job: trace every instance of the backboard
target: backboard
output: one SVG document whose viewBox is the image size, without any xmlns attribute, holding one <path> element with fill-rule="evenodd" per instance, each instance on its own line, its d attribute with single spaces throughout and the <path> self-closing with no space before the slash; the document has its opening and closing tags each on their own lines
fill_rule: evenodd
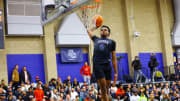
<svg viewBox="0 0 180 101">
<path fill-rule="evenodd" d="M 41 5 L 42 3 L 41 9 L 42 25 L 44 25 L 52 21 L 57 18 L 61 17 L 62 19 L 65 16 L 74 12 L 82 7 L 83 7 L 94 1 L 95 0 L 41 0 Z M 75 2 L 76 1 L 78 2 Z"/>
</svg>

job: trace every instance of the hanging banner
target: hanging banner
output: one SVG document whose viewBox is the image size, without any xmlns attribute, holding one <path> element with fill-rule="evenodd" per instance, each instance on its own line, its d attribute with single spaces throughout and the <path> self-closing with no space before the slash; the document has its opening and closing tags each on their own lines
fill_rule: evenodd
<svg viewBox="0 0 180 101">
<path fill-rule="evenodd" d="M 67 63 L 68 62 L 82 62 L 83 60 L 83 56 L 82 49 L 80 48 L 61 48 L 61 62 Z"/>
<path fill-rule="evenodd" d="M 3 24 L 3 12 L 0 8 L 0 49 L 4 49 L 4 37 Z"/>
</svg>

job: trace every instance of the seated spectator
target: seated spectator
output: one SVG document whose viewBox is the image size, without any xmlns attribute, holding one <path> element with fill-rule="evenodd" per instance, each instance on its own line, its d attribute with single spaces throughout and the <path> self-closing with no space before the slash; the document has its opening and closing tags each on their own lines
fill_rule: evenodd
<svg viewBox="0 0 180 101">
<path fill-rule="evenodd" d="M 65 92 L 69 94 L 71 90 L 72 87 L 70 82 L 69 81 L 65 89 Z"/>
<path fill-rule="evenodd" d="M 155 92 L 154 99 L 155 99 L 159 101 L 160 101 L 160 95 L 158 90 L 153 91 Z"/>
<path fill-rule="evenodd" d="M 71 93 L 70 91 L 71 99 L 71 100 L 75 100 L 77 95 L 79 94 L 74 90 L 76 89 L 72 88 L 71 89 Z"/>
<path fill-rule="evenodd" d="M 38 83 L 40 80 L 39 81 L 39 76 L 37 76 L 35 77 L 35 81 L 36 82 L 32 83 L 34 90 L 36 88 Z"/>
<path fill-rule="evenodd" d="M 167 82 L 165 85 L 165 88 L 163 89 L 166 95 L 169 94 L 170 89 L 169 88 L 169 84 Z"/>
<path fill-rule="evenodd" d="M 53 89 L 51 92 L 51 100 L 55 101 L 59 101 L 60 97 L 59 98 L 57 89 Z"/>
<path fill-rule="evenodd" d="M 117 91 L 117 88 L 115 83 L 113 83 L 110 89 L 111 94 L 112 98 L 113 96 L 114 98 Z"/>
<path fill-rule="evenodd" d="M 145 91 L 145 87 L 144 89 L 143 84 L 140 84 L 140 87 L 138 88 L 138 92 L 142 91 L 141 90 Z"/>
<path fill-rule="evenodd" d="M 28 101 L 28 97 L 26 91 L 23 91 L 22 94 L 22 98 L 24 101 Z"/>
<path fill-rule="evenodd" d="M 97 90 L 94 85 L 95 84 L 91 84 L 90 87 L 91 87 L 90 90 L 92 90 L 93 96 L 94 94 L 97 99 L 98 90 L 97 92 Z"/>
<path fill-rule="evenodd" d="M 13 88 L 13 81 L 10 81 L 8 85 L 8 88 L 12 88 L 14 90 L 16 88 Z"/>
<path fill-rule="evenodd" d="M 78 85 L 79 87 L 79 81 L 78 83 L 77 78 L 74 78 L 73 85 L 72 83 L 73 88 L 77 88 Z"/>
<path fill-rule="evenodd" d="M 89 97 L 93 100 L 97 99 L 95 98 L 97 97 L 93 94 L 93 90 L 89 90 Z"/>
<path fill-rule="evenodd" d="M 8 101 L 16 101 L 16 96 L 14 96 L 12 90 L 10 91 L 8 91 L 8 96 L 7 97 Z"/>
<path fill-rule="evenodd" d="M 55 78 L 53 78 L 51 79 L 52 85 L 55 89 L 57 84 L 57 83 Z"/>
<path fill-rule="evenodd" d="M 71 98 L 70 94 L 67 94 L 65 100 L 63 101 L 71 101 Z"/>
<path fill-rule="evenodd" d="M 59 75 L 56 81 L 56 82 L 61 84 L 62 83 L 61 78 Z"/>
<path fill-rule="evenodd" d="M 15 94 L 16 98 L 19 98 L 17 97 L 22 96 L 21 86 L 18 86 L 18 87 L 14 94 Z"/>
<path fill-rule="evenodd" d="M 36 100 L 37 101 L 42 101 L 44 97 L 44 93 L 42 89 L 41 90 L 41 85 L 39 84 L 37 84 L 37 87 L 34 91 L 34 96 Z"/>
<path fill-rule="evenodd" d="M 170 101 L 171 99 L 171 98 L 168 94 L 164 94 L 161 100 L 162 101 Z"/>
<path fill-rule="evenodd" d="M 6 85 L 4 80 L 1 80 L 1 84 L 0 85 L 3 89 L 7 91 L 8 87 Z"/>
<path fill-rule="evenodd" d="M 154 94 L 150 94 L 150 97 L 148 101 L 160 101 L 156 99 L 155 98 Z"/>
<path fill-rule="evenodd" d="M 83 87 L 80 93 L 80 96 L 83 101 L 84 101 L 85 98 L 88 93 L 86 90 L 86 87 Z"/>
<path fill-rule="evenodd" d="M 33 100 L 34 96 L 33 88 L 31 86 L 28 90 L 27 94 L 28 98 L 28 101 L 29 101 Z"/>
<path fill-rule="evenodd" d="M 64 82 L 67 86 L 68 83 L 72 84 L 71 81 L 71 77 L 72 76 L 68 75 L 66 80 L 64 80 L 63 84 Z"/>
<path fill-rule="evenodd" d="M 180 81 L 178 81 L 178 83 L 177 87 L 179 90 L 180 92 Z"/>
<path fill-rule="evenodd" d="M 124 98 L 125 94 L 125 90 L 124 90 L 122 85 L 120 83 L 119 87 L 116 92 L 115 96 L 117 99 L 117 96 L 121 96 L 119 97 Z"/>
<path fill-rule="evenodd" d="M 171 101 L 178 101 L 178 97 L 175 91 L 170 97 L 171 97 Z"/>
<path fill-rule="evenodd" d="M 141 91 L 139 92 L 141 92 L 140 96 L 139 101 L 147 101 L 148 100 L 144 93 L 144 90 L 142 88 Z"/>
<path fill-rule="evenodd" d="M 80 97 L 77 95 L 75 101 L 81 101 Z"/>
<path fill-rule="evenodd" d="M 99 90 L 96 101 L 101 101 L 102 96 L 101 95 L 101 90 Z"/>
<path fill-rule="evenodd" d="M 138 91 L 136 90 L 132 90 L 133 93 L 131 97 L 130 95 L 130 101 L 139 101 L 140 97 L 138 94 Z"/>
<path fill-rule="evenodd" d="M 22 82 L 20 86 L 21 86 L 21 91 L 23 91 L 21 92 L 26 91 L 26 89 L 24 83 Z"/>
<path fill-rule="evenodd" d="M 48 87 L 52 92 L 55 88 L 53 84 L 52 81 L 49 81 L 49 85 Z"/>
<path fill-rule="evenodd" d="M 125 93 L 124 101 L 130 101 L 130 96 L 132 96 L 132 94 L 129 87 L 126 89 L 126 95 Z"/>
<path fill-rule="evenodd" d="M 28 91 L 31 86 L 29 81 L 27 81 L 27 83 L 25 85 L 25 90 Z"/>
<path fill-rule="evenodd" d="M 49 101 L 51 96 L 51 92 L 49 88 L 48 89 L 48 84 L 47 82 L 44 86 L 44 88 L 43 88 L 45 100 Z"/>
</svg>

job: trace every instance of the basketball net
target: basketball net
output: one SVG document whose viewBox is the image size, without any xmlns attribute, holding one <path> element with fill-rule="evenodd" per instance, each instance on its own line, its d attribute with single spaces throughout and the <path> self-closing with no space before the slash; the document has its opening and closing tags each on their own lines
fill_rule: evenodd
<svg viewBox="0 0 180 101">
<path fill-rule="evenodd" d="M 96 15 L 100 15 L 100 13 L 102 5 L 102 0 L 94 0 L 94 2 L 91 2 L 88 6 L 80 8 L 81 9 L 77 11 L 77 15 L 78 15 L 80 19 L 83 23 L 86 28 L 94 27 L 96 25 L 92 23 L 92 18 Z"/>
</svg>

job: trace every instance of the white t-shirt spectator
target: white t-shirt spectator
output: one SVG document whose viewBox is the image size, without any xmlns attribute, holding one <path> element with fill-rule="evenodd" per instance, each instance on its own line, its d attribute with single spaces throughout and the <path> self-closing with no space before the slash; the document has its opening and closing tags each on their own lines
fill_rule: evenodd
<svg viewBox="0 0 180 101">
<path fill-rule="evenodd" d="M 116 85 L 115 87 L 111 87 L 110 89 L 111 93 L 116 93 L 117 89 Z"/>
<path fill-rule="evenodd" d="M 28 90 L 31 86 L 32 85 L 27 85 L 26 83 L 25 88 L 25 90 L 28 91 Z"/>
<path fill-rule="evenodd" d="M 132 95 L 131 97 L 130 95 L 130 101 L 139 101 L 140 97 L 139 95 L 135 96 L 136 95 Z"/>
<path fill-rule="evenodd" d="M 77 95 L 79 94 L 75 91 L 74 91 L 72 92 L 71 93 L 71 100 L 75 100 Z"/>
<path fill-rule="evenodd" d="M 169 94 L 169 88 L 165 88 L 163 89 L 165 94 Z"/>
</svg>

